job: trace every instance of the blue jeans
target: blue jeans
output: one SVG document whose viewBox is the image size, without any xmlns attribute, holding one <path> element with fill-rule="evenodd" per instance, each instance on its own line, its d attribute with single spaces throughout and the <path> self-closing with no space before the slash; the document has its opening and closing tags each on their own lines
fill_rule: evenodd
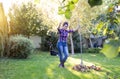
<svg viewBox="0 0 120 79">
<path fill-rule="evenodd" d="M 68 49 L 67 42 L 63 42 L 59 41 L 57 43 L 58 53 L 59 51 L 58 55 L 59 53 L 60 62 L 65 62 L 67 60 L 69 53 L 68 54 Z"/>
</svg>

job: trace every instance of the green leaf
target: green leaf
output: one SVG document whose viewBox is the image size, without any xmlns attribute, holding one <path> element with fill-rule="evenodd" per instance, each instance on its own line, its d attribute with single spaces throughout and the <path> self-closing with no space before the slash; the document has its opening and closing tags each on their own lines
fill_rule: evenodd
<svg viewBox="0 0 120 79">
<path fill-rule="evenodd" d="M 109 44 L 105 44 L 102 50 L 101 51 L 105 56 L 109 58 L 113 58 L 117 56 L 118 56 L 119 52 L 117 51 L 119 51 L 119 47 L 110 45 Z"/>
<path fill-rule="evenodd" d="M 75 3 L 76 3 L 80 0 L 71 0 Z"/>
<path fill-rule="evenodd" d="M 76 7 L 75 6 L 74 4 L 70 4 L 69 7 L 70 10 L 72 10 Z"/>
<path fill-rule="evenodd" d="M 105 56 L 109 58 L 113 58 L 117 56 L 118 56 L 120 49 L 120 40 L 110 40 L 110 42 L 106 44 L 104 44 L 104 46 L 102 50 L 101 51 Z"/>
<path fill-rule="evenodd" d="M 100 22 L 97 27 L 98 32 L 100 32 L 104 24 L 103 22 Z"/>
<path fill-rule="evenodd" d="M 102 3 L 102 0 L 88 0 L 89 5 L 92 7 L 99 5 L 103 4 Z"/>
<path fill-rule="evenodd" d="M 59 16 L 60 15 L 65 13 L 65 12 L 61 10 L 62 11 L 58 11 Z"/>
<path fill-rule="evenodd" d="M 70 11 L 66 11 L 65 13 L 65 17 L 68 19 L 70 19 L 71 15 L 72 15 Z"/>
<path fill-rule="evenodd" d="M 120 51 L 120 45 L 119 47 L 119 53 Z"/>
<path fill-rule="evenodd" d="M 113 34 L 114 32 L 114 30 L 110 30 L 109 33 L 109 34 Z"/>
<path fill-rule="evenodd" d="M 66 1 L 64 0 L 63 0 L 62 3 Z"/>
<path fill-rule="evenodd" d="M 65 13 L 61 7 L 58 7 L 58 14 L 60 15 Z"/>
<path fill-rule="evenodd" d="M 105 28 L 103 32 L 103 35 L 106 35 L 107 33 L 107 29 L 109 28 Z"/>
</svg>

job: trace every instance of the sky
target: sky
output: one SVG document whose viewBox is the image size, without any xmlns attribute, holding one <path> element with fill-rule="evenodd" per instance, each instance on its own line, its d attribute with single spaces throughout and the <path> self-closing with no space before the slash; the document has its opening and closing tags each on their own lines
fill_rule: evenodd
<svg viewBox="0 0 120 79">
<path fill-rule="evenodd" d="M 5 13 L 8 13 L 8 9 L 12 2 L 12 0 L 0 0 L 0 3 L 2 3 L 4 8 Z"/>
<path fill-rule="evenodd" d="M 58 15 L 58 8 L 59 4 L 58 0 L 41 0 L 39 4 L 40 6 L 41 8 L 42 6 L 42 11 L 45 13 L 49 14 L 48 17 L 54 20 L 56 20 L 60 21 L 62 19 L 61 15 Z"/>
<path fill-rule="evenodd" d="M 20 4 L 22 4 L 20 3 L 24 1 L 25 2 L 29 1 L 33 1 L 31 0 L 0 0 L 0 3 L 4 4 L 3 5 L 3 7 L 6 15 L 8 13 L 9 7 L 12 7 L 10 6 L 14 3 Z"/>
</svg>

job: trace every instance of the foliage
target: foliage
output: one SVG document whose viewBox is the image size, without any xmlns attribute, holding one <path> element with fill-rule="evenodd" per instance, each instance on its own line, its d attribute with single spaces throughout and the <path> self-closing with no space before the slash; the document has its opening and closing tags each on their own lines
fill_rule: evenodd
<svg viewBox="0 0 120 79">
<path fill-rule="evenodd" d="M 64 14 L 67 19 L 70 19 L 72 15 L 72 11 L 75 7 L 76 3 L 80 0 L 72 0 L 70 1 L 69 1 L 63 6 L 58 7 L 58 14 Z M 64 4 L 66 0 L 63 0 L 62 3 L 63 4 Z"/>
<path fill-rule="evenodd" d="M 2 3 L 0 3 L 0 57 L 3 57 L 4 55 L 7 51 L 8 37 L 8 32 L 9 32 L 7 24 L 7 19 L 5 15 L 4 10 Z"/>
<path fill-rule="evenodd" d="M 56 45 L 58 40 L 58 34 L 55 32 L 53 32 L 49 31 L 48 36 L 49 36 L 49 40 L 52 44 L 53 48 L 56 49 Z"/>
<path fill-rule="evenodd" d="M 79 0 L 70 0 L 69 2 L 68 0 L 64 0 L 62 1 L 62 4 L 64 4 L 64 6 L 61 5 L 60 7 L 58 7 L 58 14 L 62 14 L 65 15 L 66 18 L 68 19 L 70 19 L 72 15 L 72 12 L 74 10 L 75 6 L 79 2 Z M 102 4 L 102 0 L 88 0 L 88 2 L 89 4 L 92 8 L 93 6 L 101 5 Z M 67 1 L 67 2 L 66 1 Z M 65 4 L 66 3 L 66 4 Z"/>
<path fill-rule="evenodd" d="M 46 51 L 50 50 L 50 45 L 51 45 L 53 50 L 56 50 L 57 49 L 56 46 L 58 38 L 57 33 L 55 32 L 49 31 L 47 36 L 45 36 L 42 38 L 41 49 L 41 50 Z"/>
<path fill-rule="evenodd" d="M 44 51 L 48 51 L 49 49 L 49 36 L 44 36 L 43 38 L 42 36 L 40 47 L 41 45 L 41 50 Z"/>
<path fill-rule="evenodd" d="M 86 45 L 85 43 L 86 43 L 86 40 L 83 35 L 81 35 L 81 43 L 80 43 L 80 36 L 79 36 L 79 33 L 77 31 L 73 33 L 73 34 L 72 36 L 74 41 L 73 41 L 73 44 L 74 44 L 74 50 L 75 50 L 75 52 L 80 52 L 80 49 L 82 45 L 83 52 L 86 52 L 84 50 L 88 47 Z M 80 45 L 80 44 L 82 44 Z M 70 44 L 69 45 L 70 45 Z"/>
<path fill-rule="evenodd" d="M 97 17 L 97 16 L 105 11 L 105 10 L 106 9 L 102 8 L 106 6 L 104 1 L 103 4 L 104 5 L 98 6 L 91 8 L 87 1 L 83 0 L 80 0 L 77 5 L 78 6 L 74 9 L 73 13 L 75 14 L 71 16 L 73 17 L 70 19 L 71 26 L 77 26 L 78 25 L 78 21 L 81 21 L 79 23 L 81 27 L 79 30 L 82 34 L 85 34 L 83 35 L 87 38 L 89 38 L 90 35 L 93 31 L 95 27 L 95 22 L 94 24 L 93 19 Z"/>
<path fill-rule="evenodd" d="M 75 47 L 74 48 L 75 52 L 80 52 L 80 40 L 78 32 L 74 32 L 72 36 L 73 36 L 73 41 L 74 39 L 73 43 Z"/>
<path fill-rule="evenodd" d="M 110 41 L 108 44 L 104 44 L 104 46 L 101 52 L 107 57 L 109 58 L 113 58 L 117 56 L 119 53 L 120 40 L 119 42 L 120 38 L 120 30 L 119 32 L 120 28 L 119 25 L 120 27 L 119 15 L 118 17 L 117 12 L 114 7 L 116 6 L 116 2 L 112 3 L 111 3 L 108 8 L 107 12 L 98 16 L 96 19 L 97 20 L 96 23 L 97 25 L 96 30 L 97 28 L 96 32 L 97 30 L 96 34 L 97 32 L 100 36 L 100 34 L 108 37 L 109 38 L 113 39 L 111 40 Z M 115 39 L 116 37 L 117 39 L 118 40 Z"/>
<path fill-rule="evenodd" d="M 65 17 L 68 19 L 69 19 L 71 24 L 70 25 L 70 29 L 73 28 L 75 27 L 73 26 L 78 26 L 78 24 L 81 26 L 80 30 L 78 31 L 82 33 L 82 36 L 84 33 L 84 37 L 89 38 L 90 34 L 92 30 L 92 27 L 93 29 L 95 25 L 91 23 L 91 20 L 97 16 L 95 15 L 97 15 L 105 10 L 101 10 L 101 8 L 104 8 L 100 6 L 98 7 L 99 6 L 91 8 L 88 2 L 88 0 L 78 0 L 76 4 L 74 6 L 70 12 L 69 10 L 70 14 L 69 12 L 69 18 Z M 67 9 L 69 8 L 67 7 L 63 7 L 67 5 L 66 4 L 70 2 L 71 1 L 73 0 L 64 0 L 62 4 L 59 6 L 62 6 L 57 9 L 59 10 L 58 13 L 65 15 L 65 12 L 67 15 L 67 12 L 64 11 Z M 76 45 L 77 45 L 77 46 L 75 46 L 75 51 L 77 47 L 77 51 L 78 49 L 78 43 L 74 42 L 75 43 L 77 43 L 73 45 Z M 92 2 L 96 5 L 100 4 L 98 3 L 99 4 L 95 4 L 100 1 L 103 1 L 101 0 L 98 1 L 94 0 L 96 2 Z M 71 49 L 73 47 L 71 43 Z M 78 19 L 80 22 L 78 23 Z M 72 5 L 74 4 L 69 4 Z M 73 40 L 76 41 L 78 40 Z M 77 7 L 76 5 L 77 3 Z"/>
<path fill-rule="evenodd" d="M 17 36 L 12 36 L 10 37 L 9 46 L 9 53 L 8 57 L 13 58 L 27 58 L 30 53 L 32 53 L 32 52 L 34 48 L 33 44 L 31 40 L 25 37 L 20 35 L 15 35 Z"/>
<path fill-rule="evenodd" d="M 74 27 L 80 25 L 81 26 L 79 30 L 78 29 L 79 33 L 81 33 L 83 37 L 88 38 L 90 38 L 90 34 L 91 34 L 94 27 L 95 27 L 94 23 L 92 23 L 92 19 L 96 18 L 97 16 L 98 15 L 104 11 L 104 9 L 101 10 L 101 8 L 104 8 L 102 6 L 98 6 L 91 8 L 87 1 L 83 0 L 79 0 L 79 2 L 78 2 L 76 7 L 75 8 L 73 12 L 75 14 L 71 16 L 73 17 L 70 19 L 70 24 L 71 22 L 70 27 L 71 28 L 76 28 Z M 79 34 L 77 37 L 73 38 L 74 42 L 75 50 L 78 50 L 79 51 L 80 46 L 78 40 L 79 42 Z M 87 48 L 87 44 L 82 45 L 85 47 L 86 46 Z M 84 39 L 83 38 L 82 42 L 86 41 Z"/>
<path fill-rule="evenodd" d="M 110 43 L 105 43 L 103 49 L 101 51 L 105 56 L 109 58 L 113 58 L 119 55 L 120 49 L 119 51 L 120 45 L 120 39 L 112 39 L 108 42 Z"/>
<path fill-rule="evenodd" d="M 90 53 L 100 53 L 100 50 L 102 49 L 96 48 L 89 48 L 88 50 L 87 48 L 85 52 Z"/>
<path fill-rule="evenodd" d="M 13 34 L 21 34 L 25 35 L 29 37 L 31 35 L 35 35 L 33 34 L 41 36 L 44 34 L 45 35 L 48 29 L 48 25 L 47 27 L 46 25 L 42 23 L 42 11 L 41 13 L 40 9 L 37 8 L 36 4 L 35 4 L 31 2 L 26 2 L 28 3 L 23 3 L 20 5 L 21 4 L 17 5 L 18 4 L 11 5 L 13 6 L 9 9 L 10 25 L 11 29 L 10 33 Z"/>
<path fill-rule="evenodd" d="M 99 5 L 103 4 L 102 3 L 102 0 L 88 0 L 89 5 L 92 7 Z"/>
<path fill-rule="evenodd" d="M 105 15 L 103 14 L 97 17 L 98 20 L 99 18 L 99 22 L 96 28 L 99 34 L 105 35 L 109 37 L 113 36 L 111 37 L 115 38 L 113 37 L 118 36 L 119 32 L 118 34 L 119 30 L 118 32 L 119 28 L 119 22 L 115 11 L 111 11 L 113 12 L 109 12 L 106 14 Z M 105 17 L 104 18 L 104 16 L 105 16 Z"/>
</svg>

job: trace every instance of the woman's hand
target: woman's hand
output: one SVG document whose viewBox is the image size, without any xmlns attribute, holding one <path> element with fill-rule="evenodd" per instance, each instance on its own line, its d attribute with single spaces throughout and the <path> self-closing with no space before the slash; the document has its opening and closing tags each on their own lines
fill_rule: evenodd
<svg viewBox="0 0 120 79">
<path fill-rule="evenodd" d="M 74 31 L 77 31 L 80 27 L 80 25 L 78 25 Z"/>
<path fill-rule="evenodd" d="M 62 23 L 61 21 L 58 26 L 58 29 L 61 27 Z"/>
</svg>

